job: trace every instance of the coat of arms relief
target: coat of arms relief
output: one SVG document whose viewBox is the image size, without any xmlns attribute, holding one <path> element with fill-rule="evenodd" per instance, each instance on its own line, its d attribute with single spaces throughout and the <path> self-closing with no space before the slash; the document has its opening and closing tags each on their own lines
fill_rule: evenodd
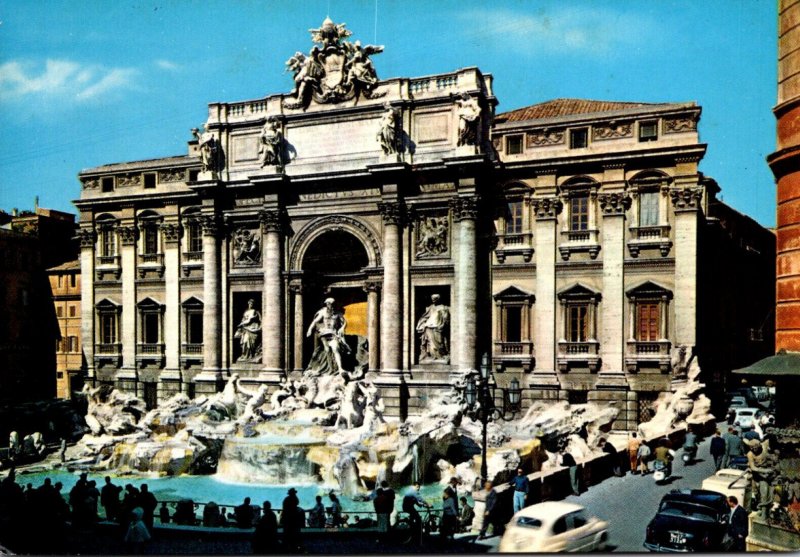
<svg viewBox="0 0 800 557">
<path fill-rule="evenodd" d="M 362 45 L 358 40 L 353 43 L 346 40 L 353 33 L 345 28 L 345 24 L 335 24 L 327 17 L 320 28 L 309 30 L 315 45 L 307 56 L 298 51 L 286 63 L 287 71 L 293 71 L 295 87 L 290 94 L 295 100 L 283 102 L 288 109 L 307 108 L 312 99 L 318 103 L 336 103 L 357 98 L 360 94 L 367 98 L 377 98 L 383 96 L 374 92 L 379 79 L 369 56 L 383 51 L 384 46 Z"/>
</svg>

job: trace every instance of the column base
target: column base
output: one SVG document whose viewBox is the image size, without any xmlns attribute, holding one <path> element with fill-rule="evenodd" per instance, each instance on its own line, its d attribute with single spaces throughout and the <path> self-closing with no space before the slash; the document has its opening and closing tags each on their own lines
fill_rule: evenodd
<svg viewBox="0 0 800 557">
<path fill-rule="evenodd" d="M 278 368 L 276 369 L 266 369 L 261 371 L 257 376 L 257 380 L 261 382 L 274 383 L 278 383 L 282 381 L 288 374 L 282 369 Z"/>
</svg>

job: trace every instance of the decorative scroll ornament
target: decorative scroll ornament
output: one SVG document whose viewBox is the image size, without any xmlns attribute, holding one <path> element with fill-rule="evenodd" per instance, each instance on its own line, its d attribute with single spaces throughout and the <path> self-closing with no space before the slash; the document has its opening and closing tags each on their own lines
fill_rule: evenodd
<svg viewBox="0 0 800 557">
<path fill-rule="evenodd" d="M 165 223 L 160 225 L 162 231 L 164 236 L 164 241 L 168 243 L 173 243 L 178 242 L 181 234 L 181 226 L 176 223 Z"/>
<path fill-rule="evenodd" d="M 683 210 L 695 210 L 699 208 L 702 197 L 703 189 L 700 187 L 688 187 L 684 188 L 676 188 L 669 191 L 672 203 L 676 211 Z"/>
<path fill-rule="evenodd" d="M 402 224 L 404 215 L 403 206 L 397 202 L 380 202 L 378 205 L 378 209 L 382 217 L 385 224 L 391 224 L 398 225 Z"/>
<path fill-rule="evenodd" d="M 357 98 L 359 94 L 367 98 L 376 98 L 382 96 L 374 93 L 378 81 L 378 77 L 370 59 L 371 55 L 382 52 L 385 47 L 373 45 L 361 45 L 360 41 L 352 43 L 346 40 L 353 33 L 345 28 L 345 24 L 335 24 L 327 17 L 320 28 L 308 30 L 312 35 L 312 42 L 316 43 L 307 56 L 298 51 L 286 63 L 286 69 L 293 72 L 295 87 L 290 94 L 295 98 L 295 102 L 285 102 L 284 106 L 290 109 L 307 108 L 312 98 L 317 103 L 336 103 Z"/>
<path fill-rule="evenodd" d="M 80 248 L 89 248 L 93 247 L 96 241 L 97 235 L 93 230 L 85 228 L 79 230 L 78 235 L 80 243 Z"/>
<path fill-rule="evenodd" d="M 593 126 L 592 131 L 592 136 L 593 140 L 606 140 L 630 137 L 633 135 L 633 127 L 632 123 L 619 123 L 611 122 L 607 125 Z"/>
<path fill-rule="evenodd" d="M 527 134 L 527 146 L 529 147 L 553 145 L 561 144 L 565 143 L 565 134 L 564 130 L 555 130 L 544 129 L 531 132 Z"/>
<path fill-rule="evenodd" d="M 133 226 L 119 226 L 118 231 L 119 235 L 122 245 L 133 245 L 137 239 L 138 231 L 137 227 Z"/>
<path fill-rule="evenodd" d="M 533 198 L 531 201 L 531 205 L 538 220 L 553 219 L 561 212 L 563 205 L 561 201 L 557 198 Z"/>
<path fill-rule="evenodd" d="M 631 202 L 631 198 L 627 195 L 619 193 L 607 193 L 598 195 L 598 199 L 602 212 L 606 215 L 622 215 L 630 206 Z"/>
<path fill-rule="evenodd" d="M 687 116 L 689 117 L 668 118 L 664 120 L 664 127 L 665 133 L 677 133 L 693 131 L 697 129 L 697 116 Z"/>
</svg>

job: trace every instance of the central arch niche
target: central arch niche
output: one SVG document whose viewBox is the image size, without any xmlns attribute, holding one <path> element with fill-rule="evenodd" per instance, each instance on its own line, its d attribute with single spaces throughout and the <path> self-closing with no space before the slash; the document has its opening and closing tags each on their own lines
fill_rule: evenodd
<svg viewBox="0 0 800 557">
<path fill-rule="evenodd" d="M 325 298 L 330 297 L 335 298 L 335 307 L 343 312 L 347 321 L 346 340 L 352 352 L 343 356 L 343 368 L 352 369 L 367 358 L 366 347 L 367 331 L 367 295 L 362 286 L 366 277 L 364 269 L 371 264 L 366 248 L 359 238 L 346 230 L 329 230 L 314 238 L 305 251 L 301 265 L 303 276 L 304 293 L 303 308 L 304 334 L 317 311 L 322 308 Z M 303 366 L 307 365 L 315 346 L 313 336 L 304 340 Z"/>
</svg>

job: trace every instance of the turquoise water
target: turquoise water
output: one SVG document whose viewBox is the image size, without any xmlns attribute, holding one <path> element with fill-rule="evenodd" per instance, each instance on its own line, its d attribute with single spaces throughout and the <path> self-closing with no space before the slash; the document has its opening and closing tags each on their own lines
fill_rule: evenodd
<svg viewBox="0 0 800 557">
<path fill-rule="evenodd" d="M 318 485 L 267 485 L 230 483 L 217 479 L 213 476 L 186 476 L 154 478 L 126 476 L 116 477 L 111 475 L 113 483 L 123 487 L 129 483 L 137 487 L 145 483 L 159 501 L 174 501 L 187 498 L 197 503 L 215 502 L 221 506 L 233 506 L 241 504 L 245 497 L 250 497 L 252 504 L 260 506 L 264 500 L 270 501 L 273 508 L 280 509 L 290 486 L 296 488 L 301 508 L 310 509 L 315 505 L 315 496 L 319 495 L 323 496 L 323 504 L 329 505 L 330 501 L 327 496 L 331 488 Z M 79 474 L 54 470 L 27 474 L 19 472 L 16 481 L 24 487 L 31 482 L 35 488 L 41 485 L 46 477 L 50 477 L 53 483 L 61 482 L 63 486 L 61 493 L 66 497 L 79 478 Z M 336 492 L 346 513 L 370 512 L 375 511 L 370 501 L 354 501 Z M 441 508 L 441 496 L 444 486 L 437 484 L 428 484 L 421 487 L 422 497 L 437 509 Z M 88 479 L 96 481 L 98 490 L 103 487 L 105 474 L 90 473 Z M 399 511 L 406 488 L 396 490 L 395 508 Z M 459 491 L 459 496 L 466 495 L 471 505 L 473 499 L 465 492 Z"/>
</svg>

